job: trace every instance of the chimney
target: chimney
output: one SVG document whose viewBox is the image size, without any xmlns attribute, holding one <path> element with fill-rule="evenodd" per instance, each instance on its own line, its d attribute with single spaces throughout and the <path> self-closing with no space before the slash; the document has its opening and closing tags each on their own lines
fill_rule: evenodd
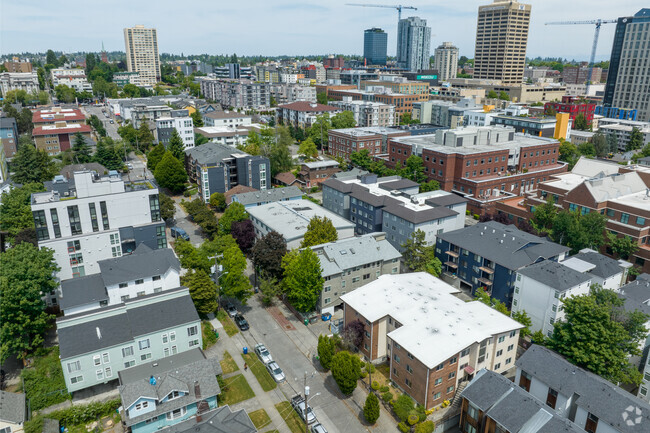
<svg viewBox="0 0 650 433">
<path fill-rule="evenodd" d="M 198 381 L 194 381 L 194 384 L 195 398 L 200 399 L 201 399 L 201 396 L 200 385 Z"/>
</svg>

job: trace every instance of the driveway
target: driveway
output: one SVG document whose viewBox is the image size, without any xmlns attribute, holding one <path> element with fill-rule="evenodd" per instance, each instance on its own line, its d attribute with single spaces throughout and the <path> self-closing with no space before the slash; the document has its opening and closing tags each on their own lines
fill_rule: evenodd
<svg viewBox="0 0 650 433">
<path fill-rule="evenodd" d="M 176 210 L 174 221 L 171 225 L 181 228 L 187 232 L 190 238 L 190 242 L 196 247 L 199 247 L 204 241 L 203 233 L 199 226 L 193 222 L 192 222 L 180 203 L 184 196 L 176 196 L 172 197 Z M 168 236 L 168 241 L 172 240 L 171 236 Z"/>
</svg>

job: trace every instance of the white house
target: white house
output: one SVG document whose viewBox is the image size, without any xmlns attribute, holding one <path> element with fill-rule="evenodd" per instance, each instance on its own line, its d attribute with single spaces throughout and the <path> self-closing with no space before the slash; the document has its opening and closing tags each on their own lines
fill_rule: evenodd
<svg viewBox="0 0 650 433">
<path fill-rule="evenodd" d="M 607 289 L 618 291 L 620 287 L 626 283 L 629 268 L 633 265 L 625 260 L 616 260 L 599 253 L 593 250 L 587 248 L 582 250 L 577 254 L 566 259 L 562 263 L 580 272 L 586 272 L 591 276 L 592 284 L 597 284 Z"/>
</svg>

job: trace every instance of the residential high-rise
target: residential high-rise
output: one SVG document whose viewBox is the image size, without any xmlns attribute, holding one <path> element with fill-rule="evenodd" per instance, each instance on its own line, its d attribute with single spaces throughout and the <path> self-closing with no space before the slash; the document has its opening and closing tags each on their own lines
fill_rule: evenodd
<svg viewBox="0 0 650 433">
<path fill-rule="evenodd" d="M 611 56 L 605 93 L 603 102 L 604 106 L 636 109 L 638 111 L 637 120 L 650 122 L 650 70 L 646 65 L 650 60 L 650 38 L 648 34 L 650 30 L 650 8 L 643 8 L 632 17 L 622 17 L 618 19 Z"/>
<path fill-rule="evenodd" d="M 385 65 L 387 58 L 387 33 L 383 30 L 379 28 L 372 28 L 364 31 L 364 56 L 365 60 L 368 65 Z"/>
<path fill-rule="evenodd" d="M 137 25 L 132 28 L 125 28 L 124 33 L 127 65 L 128 72 L 139 72 L 138 86 L 154 86 L 161 78 L 159 54 L 157 36 L 157 31 L 153 28 L 146 28 L 142 25 Z"/>
<path fill-rule="evenodd" d="M 457 76 L 458 62 L 459 50 L 450 42 L 444 42 L 439 46 L 435 50 L 434 65 L 434 69 L 437 69 L 439 73 L 439 80 L 446 81 Z"/>
<path fill-rule="evenodd" d="M 397 55 L 397 66 L 412 71 L 416 71 L 425 69 L 429 69 L 430 61 L 430 50 L 431 28 L 427 26 L 426 20 L 416 17 L 410 17 L 405 19 L 400 20 L 398 26 Z"/>
<path fill-rule="evenodd" d="M 475 52 L 474 71 L 474 78 L 501 80 L 503 84 L 520 84 L 523 79 L 529 25 L 530 21 L 531 5 L 509 0 L 494 0 L 493 4 L 479 7 Z"/>
</svg>

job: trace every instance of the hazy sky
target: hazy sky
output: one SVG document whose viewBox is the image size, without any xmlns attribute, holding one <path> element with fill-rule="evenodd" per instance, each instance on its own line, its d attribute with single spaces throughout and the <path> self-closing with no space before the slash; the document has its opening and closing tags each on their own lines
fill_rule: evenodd
<svg viewBox="0 0 650 433">
<path fill-rule="evenodd" d="M 346 0 L 242 0 L 236 1 L 214 0 L 173 1 L 125 0 L 0 0 L 0 54 L 11 52 L 58 50 L 66 52 L 79 51 L 99 51 L 103 42 L 106 49 L 124 51 L 123 28 L 139 24 L 158 28 L 159 52 L 194 54 L 232 54 L 292 55 L 333 53 L 348 54 L 363 54 L 363 30 L 372 27 L 381 27 L 388 32 L 388 54 L 394 56 L 396 43 L 397 11 L 392 9 L 345 6 Z M 615 19 L 621 16 L 630 16 L 648 4 L 640 0 L 531 0 L 532 10 L 527 56 L 549 56 L 585 60 L 589 58 L 595 25 L 564 26 L 545 26 L 544 22 L 563 20 Z M 404 10 L 403 17 L 416 15 L 427 20 L 432 30 L 431 51 L 443 41 L 451 41 L 459 47 L 461 55 L 473 57 L 476 22 L 478 7 L 491 1 L 470 0 L 442 1 L 405 0 L 404 4 L 417 7 L 418 11 Z M 615 24 L 602 26 L 597 54 L 599 60 L 609 59 Z M 383 4 L 395 4 L 397 0 L 386 0 Z M 363 0 L 347 0 L 363 4 Z M 382 4 L 380 0 L 367 1 Z"/>
</svg>

